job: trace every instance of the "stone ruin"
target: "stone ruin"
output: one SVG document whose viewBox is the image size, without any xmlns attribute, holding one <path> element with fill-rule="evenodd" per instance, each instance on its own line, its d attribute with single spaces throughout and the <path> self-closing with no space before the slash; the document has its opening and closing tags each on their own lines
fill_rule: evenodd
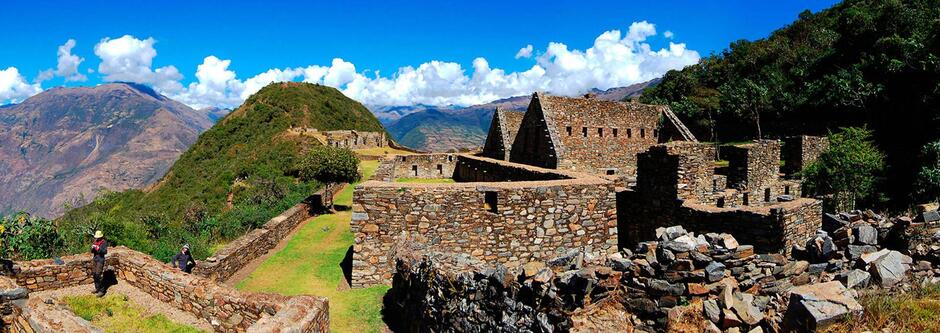
<svg viewBox="0 0 940 333">
<path fill-rule="evenodd" d="M 323 145 L 332 147 L 354 149 L 359 149 L 380 148 L 389 146 L 389 141 L 385 132 L 374 132 L 351 130 L 320 131 L 314 128 L 290 128 L 289 133 L 295 135 L 313 137 Z"/>
<path fill-rule="evenodd" d="M 177 271 L 145 254 L 122 247 L 116 247 L 109 251 L 105 273 L 159 300 L 208 322 L 219 332 L 325 332 L 329 330 L 328 300 L 322 297 L 304 296 L 290 297 L 272 294 L 241 292 L 211 280 Z M 55 260 L 50 259 L 18 262 L 14 276 L 0 276 L 0 309 L 3 319 L 0 331 L 20 333 L 43 332 L 102 332 L 55 301 L 29 297 L 32 293 L 61 288 L 91 284 L 91 257 L 87 255 L 74 255 Z"/>
<path fill-rule="evenodd" d="M 575 248 L 598 255 L 612 253 L 652 238 L 657 228 L 677 224 L 697 233 L 722 232 L 731 234 L 765 252 L 788 253 L 794 245 L 815 234 L 822 222 L 820 200 L 800 198 L 800 181 L 783 178 L 780 173 L 780 142 L 765 140 L 723 149 L 730 166 L 716 171 L 715 147 L 697 142 L 667 107 L 535 94 L 525 114 L 496 110 L 485 148 L 478 156 L 463 154 L 422 154 L 384 158 L 372 179 L 355 188 L 351 226 L 355 235 L 351 284 L 355 288 L 391 282 L 398 242 L 409 238 L 449 252 L 465 254 L 476 260 L 513 266 L 547 259 Z M 451 179 L 452 183 L 397 183 L 400 178 Z"/>
<path fill-rule="evenodd" d="M 285 296 L 263 293 L 241 292 L 223 283 L 253 260 L 266 254 L 303 221 L 331 207 L 333 197 L 341 188 L 342 184 L 328 184 L 305 200 L 270 220 L 261 227 L 233 241 L 209 258 L 198 262 L 192 274 L 182 273 L 147 255 L 124 247 L 110 248 L 106 265 L 106 277 L 109 273 L 117 283 L 124 283 L 176 308 L 206 321 L 216 332 L 329 332 L 329 306 L 327 298 L 310 296 Z M 77 316 L 64 305 L 56 304 L 55 300 L 30 297 L 33 293 L 91 284 L 91 256 L 86 254 L 51 259 L 16 262 L 12 271 L 0 276 L 0 333 L 62 332 L 102 332 L 89 322 Z"/>
</svg>

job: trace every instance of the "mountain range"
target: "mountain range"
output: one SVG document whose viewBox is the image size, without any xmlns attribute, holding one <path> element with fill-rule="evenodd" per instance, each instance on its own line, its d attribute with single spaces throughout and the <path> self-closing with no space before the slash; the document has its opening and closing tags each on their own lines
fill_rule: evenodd
<svg viewBox="0 0 940 333">
<path fill-rule="evenodd" d="M 441 107 L 422 105 L 415 106 L 371 107 L 372 112 L 385 124 L 391 136 L 400 144 L 423 151 L 442 152 L 476 148 L 482 146 L 496 108 L 523 111 L 527 108 L 531 96 L 517 96 L 468 107 L 447 106 Z M 617 87 L 604 90 L 594 89 L 589 92 L 597 99 L 619 101 L 638 96 L 645 89 L 658 83 L 659 79 L 623 87 Z"/>
<path fill-rule="evenodd" d="M 201 112 L 159 94 L 147 86 L 127 83 L 113 83 L 90 87 L 66 88 L 51 88 L 18 104 L 0 107 L 0 189 L 0 214 L 22 210 L 38 216 L 55 217 L 62 213 L 67 205 L 79 205 L 92 199 L 102 190 L 116 191 L 142 187 L 159 179 L 179 156 L 197 139 L 198 135 L 212 124 L 208 113 Z"/>
</svg>

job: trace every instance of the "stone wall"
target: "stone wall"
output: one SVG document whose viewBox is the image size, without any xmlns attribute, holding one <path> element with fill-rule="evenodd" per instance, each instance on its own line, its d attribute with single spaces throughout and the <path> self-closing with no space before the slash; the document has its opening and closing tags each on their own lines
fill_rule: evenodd
<svg viewBox="0 0 940 333">
<path fill-rule="evenodd" d="M 727 183 L 729 187 L 759 193 L 765 189 L 774 185 L 777 181 L 780 171 L 780 143 L 776 140 L 764 140 L 748 144 L 723 148 L 723 155 L 729 162 Z"/>
<path fill-rule="evenodd" d="M 785 138 L 782 150 L 782 158 L 785 162 L 783 168 L 783 172 L 789 176 L 793 176 L 805 167 L 815 161 L 822 153 L 828 149 L 829 143 L 827 137 L 807 136 L 804 135 Z"/>
<path fill-rule="evenodd" d="M 219 281 L 225 281 L 253 260 L 264 255 L 269 251 L 277 246 L 277 244 L 302 222 L 331 207 L 334 196 L 345 184 L 327 184 L 313 195 L 270 220 L 259 228 L 252 231 L 234 240 L 205 260 L 198 261 L 196 266 L 193 270 L 193 274 Z"/>
<path fill-rule="evenodd" d="M 393 181 L 396 178 L 425 178 L 429 179 L 452 178 L 458 159 L 456 154 L 420 154 L 418 155 L 402 155 L 389 157 L 383 160 L 383 164 L 391 164 L 392 167 L 389 181 Z"/>
<path fill-rule="evenodd" d="M 320 132 L 324 135 L 327 146 L 352 149 L 363 149 L 384 147 L 387 146 L 387 139 L 384 132 L 367 132 L 347 130 L 339 130 L 337 131 L 328 131 Z"/>
<path fill-rule="evenodd" d="M 458 182 L 501 182 L 524 181 L 535 181 L 569 179 L 569 177 L 559 173 L 551 172 L 547 170 L 538 170 L 524 165 L 505 163 L 496 160 L 484 158 L 465 156 L 458 156 L 456 168 L 453 174 L 453 179 Z"/>
<path fill-rule="evenodd" d="M 603 252 L 616 251 L 616 202 L 613 183 L 602 179 L 588 178 L 545 181 L 433 184 L 394 183 L 371 181 L 359 185 L 354 193 L 351 226 L 356 238 L 354 246 L 352 280 L 353 287 L 362 287 L 390 282 L 394 266 L 394 244 L 403 238 L 414 238 L 431 246 L 446 248 L 454 252 L 467 254 L 476 259 L 510 265 L 547 258 L 574 248 Z"/>
<path fill-rule="evenodd" d="M 206 278 L 181 272 L 145 254 L 122 247 L 114 247 L 109 252 L 107 270 L 114 273 L 119 283 L 126 283 L 164 302 L 207 321 L 219 332 L 244 332 L 263 319 L 265 327 L 287 328 L 302 327 L 301 332 L 324 332 L 329 330 L 328 301 L 323 297 L 303 296 L 290 297 L 272 294 L 244 293 Z M 50 260 L 39 260 L 17 263 L 21 270 L 16 276 L 16 280 L 25 282 L 25 286 L 30 292 L 91 283 L 89 268 L 91 264 L 91 255 L 75 255 L 61 258 L 61 263 Z M 46 314 L 55 309 L 39 309 Z M 20 309 L 28 314 L 29 308 Z"/>
</svg>

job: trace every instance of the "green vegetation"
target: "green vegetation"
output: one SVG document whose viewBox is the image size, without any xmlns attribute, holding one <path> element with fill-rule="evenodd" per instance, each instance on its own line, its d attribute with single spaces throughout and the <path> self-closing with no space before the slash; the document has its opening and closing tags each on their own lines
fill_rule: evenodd
<svg viewBox="0 0 940 333">
<path fill-rule="evenodd" d="M 211 249 L 256 227 L 307 197 L 320 186 L 319 180 L 302 178 L 300 160 L 310 148 L 319 146 L 315 138 L 285 134 L 292 127 L 341 130 L 383 131 L 383 127 L 367 109 L 333 88 L 305 83 L 276 83 L 265 87 L 199 137 L 196 143 L 182 155 L 163 178 L 150 189 L 104 194 L 90 204 L 70 211 L 56 221 L 68 252 L 83 252 L 91 230 L 103 229 L 113 244 L 130 246 L 166 261 L 184 243 L 193 244 L 193 254 L 199 259 L 208 256 Z"/>
<path fill-rule="evenodd" d="M 923 165 L 918 174 L 917 183 L 917 187 L 920 192 L 921 199 L 935 201 L 940 200 L 940 141 L 936 141 L 923 146 L 922 153 Z"/>
<path fill-rule="evenodd" d="M 56 229 L 53 221 L 40 218 L 34 218 L 25 213 L 20 213 L 0 218 L 0 256 L 20 260 L 29 260 L 41 258 L 48 258 L 60 254 L 64 241 Z"/>
<path fill-rule="evenodd" d="M 892 293 L 882 290 L 874 291 L 869 294 L 862 295 L 859 299 L 865 310 L 861 318 L 849 317 L 820 331 L 824 333 L 861 332 L 867 331 L 874 332 L 940 332 L 940 321 L 936 321 L 940 313 L 940 285 L 916 286 L 913 291 L 902 293 Z"/>
<path fill-rule="evenodd" d="M 455 181 L 449 178 L 396 178 L 394 182 L 405 183 L 454 183 Z"/>
<path fill-rule="evenodd" d="M 802 173 L 804 180 L 804 186 L 808 194 L 818 195 L 823 194 L 833 196 L 837 211 L 846 211 L 854 209 L 857 200 L 871 201 L 874 193 L 875 183 L 884 168 L 884 155 L 874 145 L 871 140 L 871 132 L 863 128 L 845 128 L 839 133 L 835 133 L 828 136 L 830 143 L 829 149 L 819 156 L 817 161 L 805 167 Z"/>
<path fill-rule="evenodd" d="M 361 176 L 358 171 L 359 158 L 350 149 L 322 146 L 313 148 L 305 154 L 298 166 L 300 178 L 305 181 L 318 181 L 324 183 L 352 183 L 358 181 Z"/>
<path fill-rule="evenodd" d="M 362 289 L 348 289 L 341 264 L 354 242 L 354 236 L 350 229 L 351 212 L 347 210 L 331 214 L 321 215 L 306 223 L 288 242 L 284 249 L 275 253 L 259 266 L 250 276 L 236 284 L 237 289 L 250 291 L 271 292 L 287 295 L 305 294 L 328 297 L 330 301 L 330 318 L 332 331 L 340 332 L 381 332 L 383 325 L 381 313 L 382 307 L 382 298 L 389 289 L 385 285 Z M 339 206 L 351 206 L 354 186 L 348 186 L 334 198 L 334 203 Z M 378 165 L 378 161 L 363 161 L 361 166 L 364 177 L 368 179 Z"/>
<path fill-rule="evenodd" d="M 121 333 L 125 332 L 152 333 L 172 332 L 177 333 L 197 333 L 202 331 L 193 327 L 172 322 L 162 314 L 150 315 L 146 316 L 145 309 L 141 306 L 133 303 L 124 295 L 115 294 L 100 298 L 90 295 L 64 297 L 65 302 L 75 314 L 107 332 Z"/>
<path fill-rule="evenodd" d="M 734 42 L 723 52 L 703 58 L 698 64 L 667 73 L 661 83 L 643 92 L 642 102 L 668 105 L 699 138 L 708 141 L 735 141 L 760 137 L 778 137 L 801 134 L 823 135 L 840 127 L 867 127 L 873 130 L 873 138 L 878 146 L 885 150 L 889 178 L 878 191 L 888 193 L 892 207 L 903 209 L 913 200 L 915 176 L 923 163 L 914 157 L 924 144 L 940 139 L 940 61 L 937 52 L 940 42 L 936 18 L 940 16 L 940 0 L 847 0 L 819 13 L 803 12 L 796 21 L 760 40 Z"/>
</svg>

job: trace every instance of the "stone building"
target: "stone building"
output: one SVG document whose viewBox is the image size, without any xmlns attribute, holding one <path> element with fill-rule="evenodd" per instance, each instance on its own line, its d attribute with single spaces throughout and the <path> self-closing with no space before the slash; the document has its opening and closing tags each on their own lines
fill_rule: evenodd
<svg viewBox="0 0 940 333">
<path fill-rule="evenodd" d="M 655 239 L 655 228 L 679 224 L 696 233 L 725 232 L 763 252 L 784 252 L 815 233 L 821 224 L 821 201 L 800 197 L 800 182 L 780 178 L 780 143 L 768 139 L 725 149 L 729 165 L 716 172 L 715 147 L 699 143 L 667 107 L 535 94 L 522 118 L 512 112 L 497 110 L 482 156 L 455 154 L 422 154 L 384 158 L 370 181 L 358 185 L 354 193 L 351 229 L 355 233 L 351 286 L 358 287 L 389 283 L 394 271 L 394 258 L 402 242 L 417 242 L 474 260 L 511 266 L 552 258 L 575 248 L 588 253 L 607 253 L 633 247 L 638 240 Z M 397 182 L 403 178 L 450 179 L 451 183 Z"/>
<path fill-rule="evenodd" d="M 783 167 L 783 172 L 790 177 L 795 175 L 808 165 L 815 161 L 829 146 L 828 138 L 824 137 L 810 136 L 803 135 L 785 138 L 782 153 L 783 158 L 786 162 Z"/>
<path fill-rule="evenodd" d="M 510 151 L 520 125 L 525 114 L 524 112 L 514 111 L 501 109 L 497 109 L 494 113 L 493 117 L 484 146 L 481 156 L 505 160 L 510 160 Z"/>
<path fill-rule="evenodd" d="M 338 130 L 334 131 L 327 131 L 321 132 L 325 139 L 325 144 L 329 146 L 352 149 L 358 149 L 379 148 L 387 146 L 387 139 L 384 132 L 367 132 L 351 130 Z"/>
<path fill-rule="evenodd" d="M 573 249 L 580 249 L 590 253 L 606 253 L 617 250 L 615 186 L 611 181 L 589 174 L 547 169 L 476 156 L 452 154 L 435 154 L 422 156 L 386 157 L 371 180 L 357 186 L 354 193 L 351 229 L 355 233 L 351 286 L 358 287 L 391 283 L 396 245 L 404 240 L 415 240 L 484 261 L 520 265 L 532 260 L 545 260 Z M 452 178 L 454 183 L 401 183 L 393 180 L 404 177 L 415 178 L 415 169 L 419 178 Z"/>
<path fill-rule="evenodd" d="M 695 141 L 694 137 L 671 113 L 668 107 L 635 103 L 605 101 L 592 98 L 575 98 L 552 96 L 541 93 L 535 93 L 522 120 L 510 151 L 509 161 L 553 169 L 561 169 L 607 175 L 632 175 L 635 170 L 637 154 L 658 143 L 676 139 L 681 140 Z"/>
<path fill-rule="evenodd" d="M 822 224 L 822 203 L 818 200 L 799 197 L 799 181 L 781 179 L 779 172 L 779 142 L 766 140 L 729 148 L 729 166 L 725 174 L 717 174 L 709 148 L 703 144 L 691 142 L 675 142 L 656 146 L 638 155 L 637 186 L 618 193 L 618 215 L 620 219 L 620 245 L 629 247 L 641 240 L 655 238 L 655 228 L 680 224 L 688 230 L 703 233 L 709 232 L 728 233 L 743 242 L 754 245 L 760 252 L 783 252 L 813 235 Z"/>
</svg>

